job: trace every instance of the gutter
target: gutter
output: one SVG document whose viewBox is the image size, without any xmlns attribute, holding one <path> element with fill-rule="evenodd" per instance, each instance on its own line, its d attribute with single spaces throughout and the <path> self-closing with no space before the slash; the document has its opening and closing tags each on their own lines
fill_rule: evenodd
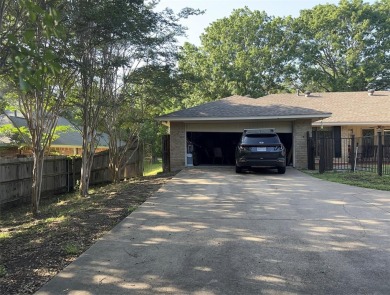
<svg viewBox="0 0 390 295">
<path fill-rule="evenodd" d="M 312 123 L 312 125 L 316 127 L 325 126 L 390 126 L 390 122 L 322 122 L 322 123 L 317 121 Z"/>
<path fill-rule="evenodd" d="M 333 113 L 322 113 L 324 114 L 312 115 L 302 115 L 280 116 L 269 116 L 247 117 L 203 117 L 199 118 L 195 117 L 159 117 L 154 119 L 161 122 L 193 122 L 216 121 L 243 121 L 266 120 L 282 120 L 282 119 L 286 120 L 309 119 L 314 119 L 318 120 L 325 119 L 331 116 Z"/>
</svg>

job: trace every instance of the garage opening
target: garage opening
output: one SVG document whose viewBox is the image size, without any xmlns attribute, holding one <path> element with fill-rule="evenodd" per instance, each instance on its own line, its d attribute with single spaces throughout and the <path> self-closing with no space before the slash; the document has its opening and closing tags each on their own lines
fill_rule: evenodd
<svg viewBox="0 0 390 295">
<path fill-rule="evenodd" d="M 193 165 L 235 165 L 235 160 L 234 158 L 235 154 L 235 149 L 241 137 L 242 133 L 214 132 L 187 132 L 187 143 L 193 151 Z"/>
<path fill-rule="evenodd" d="M 286 149 L 286 164 L 288 165 L 292 165 L 293 161 L 293 156 L 292 158 L 293 152 L 292 148 L 293 146 L 293 138 L 292 133 L 278 133 L 278 135 L 281 141 L 285 147 Z"/>
<path fill-rule="evenodd" d="M 232 132 L 187 132 L 187 150 L 192 153 L 193 166 L 202 165 L 235 165 L 235 149 L 241 137 L 242 133 Z M 287 165 L 292 165 L 292 145 L 293 141 L 292 137 L 292 133 L 278 133 L 279 136 L 287 151 Z"/>
</svg>

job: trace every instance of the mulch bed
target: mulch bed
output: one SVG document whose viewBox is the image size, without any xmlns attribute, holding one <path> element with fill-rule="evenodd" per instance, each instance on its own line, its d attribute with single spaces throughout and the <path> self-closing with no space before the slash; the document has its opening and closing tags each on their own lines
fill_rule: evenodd
<svg viewBox="0 0 390 295">
<path fill-rule="evenodd" d="M 38 220 L 30 218 L 27 223 L 25 216 L 19 221 L 17 217 L 9 218 L 9 210 L 16 210 L 14 216 L 20 212 L 20 208 L 7 210 L 7 214 L 0 215 L 0 233 L 10 234 L 10 238 L 0 238 L 0 294 L 32 294 L 65 267 L 73 261 L 99 238 L 111 229 L 156 191 L 174 175 L 172 173 L 153 177 L 146 177 L 94 189 L 93 193 L 84 200 L 80 209 L 70 210 L 62 220 L 57 215 L 54 221 L 49 220 L 53 215 L 50 210 L 44 211 Z M 61 205 L 66 206 L 66 195 L 60 197 L 56 196 L 53 200 L 43 200 L 41 207 L 55 208 L 55 204 L 62 201 Z M 78 206 L 68 204 L 74 208 Z M 26 231 L 26 223 L 29 227 Z"/>
</svg>

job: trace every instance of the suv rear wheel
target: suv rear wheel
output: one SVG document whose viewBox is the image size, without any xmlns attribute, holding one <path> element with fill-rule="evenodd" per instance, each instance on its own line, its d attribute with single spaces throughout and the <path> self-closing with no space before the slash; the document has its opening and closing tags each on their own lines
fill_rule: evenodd
<svg viewBox="0 0 390 295">
<path fill-rule="evenodd" d="M 286 170 L 286 167 L 280 167 L 276 170 L 278 170 L 278 174 L 285 174 Z"/>
<path fill-rule="evenodd" d="M 242 168 L 237 166 L 235 166 L 235 169 L 236 173 L 242 173 Z"/>
</svg>

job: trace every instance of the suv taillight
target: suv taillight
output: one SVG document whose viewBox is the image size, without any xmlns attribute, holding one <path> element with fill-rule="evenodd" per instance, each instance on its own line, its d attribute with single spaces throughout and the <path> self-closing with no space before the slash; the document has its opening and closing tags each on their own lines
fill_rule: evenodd
<svg viewBox="0 0 390 295">
<path fill-rule="evenodd" d="M 282 146 L 280 146 L 279 149 L 281 150 L 281 154 L 283 157 L 286 156 L 286 149 Z"/>
</svg>

